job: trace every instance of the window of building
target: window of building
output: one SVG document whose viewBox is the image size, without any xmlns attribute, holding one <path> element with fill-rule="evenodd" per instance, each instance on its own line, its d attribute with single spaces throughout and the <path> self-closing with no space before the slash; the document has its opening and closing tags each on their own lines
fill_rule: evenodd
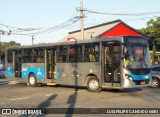
<svg viewBox="0 0 160 117">
<path fill-rule="evenodd" d="M 97 44 L 88 44 L 90 45 L 85 45 L 84 54 L 84 61 L 89 62 L 98 62 L 99 60 L 99 45 Z"/>
<path fill-rule="evenodd" d="M 68 60 L 68 47 L 66 46 L 61 46 L 63 47 L 59 47 L 58 60 L 58 62 L 67 62 Z"/>
</svg>

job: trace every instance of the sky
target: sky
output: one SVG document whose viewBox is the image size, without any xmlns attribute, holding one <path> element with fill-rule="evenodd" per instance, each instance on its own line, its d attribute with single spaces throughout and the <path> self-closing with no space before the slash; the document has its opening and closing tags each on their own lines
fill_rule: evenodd
<svg viewBox="0 0 160 117">
<path fill-rule="evenodd" d="M 0 30 L 4 30 L 6 32 L 12 31 L 13 33 L 15 29 L 45 29 L 49 27 L 56 28 L 54 27 L 65 22 L 72 17 L 79 16 L 80 12 L 75 10 L 80 7 L 80 0 L 0 0 Z M 156 12 L 160 11 L 159 3 L 160 5 L 160 0 L 83 0 L 83 5 L 84 9 L 89 9 L 93 11 L 101 12 L 106 13 L 120 13 L 124 14 L 128 13 L 132 14 L 133 13 L 141 13 Z M 2 43 L 3 42 L 16 41 L 17 43 L 21 43 L 21 45 L 32 45 L 32 36 L 34 35 L 34 39 L 33 44 L 44 43 L 49 43 L 58 41 L 64 37 L 70 32 L 75 30 L 80 29 L 80 21 L 79 21 L 63 29 L 51 31 L 47 33 L 43 34 L 18 35 L 17 34 L 5 35 L 0 35 Z M 158 14 L 139 16 L 129 16 L 115 15 L 117 16 L 111 15 L 93 14 L 84 12 L 85 16 L 84 21 L 84 28 L 92 26 L 120 19 L 132 27 L 136 29 L 146 28 L 146 23 L 151 19 L 156 19 L 154 18 L 159 17 L 160 13 Z"/>
</svg>

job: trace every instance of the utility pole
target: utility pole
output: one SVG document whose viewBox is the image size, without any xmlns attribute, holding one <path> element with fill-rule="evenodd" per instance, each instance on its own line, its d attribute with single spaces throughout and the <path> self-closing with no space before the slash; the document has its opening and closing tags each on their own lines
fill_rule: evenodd
<svg viewBox="0 0 160 117">
<path fill-rule="evenodd" d="M 0 65 L 2 63 L 1 56 L 1 35 L 0 38 Z"/>
<path fill-rule="evenodd" d="M 33 46 L 34 35 L 32 37 L 32 44 Z"/>
<path fill-rule="evenodd" d="M 80 3 L 80 17 L 81 21 L 80 19 L 81 23 L 81 39 L 84 40 L 84 21 L 83 8 L 83 1 L 81 0 Z"/>
<path fill-rule="evenodd" d="M 95 32 L 87 32 L 91 34 L 90 39 L 93 39 L 93 33 Z"/>
<path fill-rule="evenodd" d="M 1 43 L 1 35 L 4 35 L 4 31 L 2 30 L 0 30 L 0 65 L 2 63 L 1 56 L 2 52 Z"/>
</svg>

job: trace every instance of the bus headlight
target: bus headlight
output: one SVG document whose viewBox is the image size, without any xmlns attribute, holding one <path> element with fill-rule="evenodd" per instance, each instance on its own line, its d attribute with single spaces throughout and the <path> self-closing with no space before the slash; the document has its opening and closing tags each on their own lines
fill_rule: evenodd
<svg viewBox="0 0 160 117">
<path fill-rule="evenodd" d="M 132 77 L 131 77 L 127 74 L 125 74 L 125 78 L 129 80 L 133 80 Z"/>
<path fill-rule="evenodd" d="M 134 80 L 130 77 L 127 79 L 132 80 Z"/>
</svg>

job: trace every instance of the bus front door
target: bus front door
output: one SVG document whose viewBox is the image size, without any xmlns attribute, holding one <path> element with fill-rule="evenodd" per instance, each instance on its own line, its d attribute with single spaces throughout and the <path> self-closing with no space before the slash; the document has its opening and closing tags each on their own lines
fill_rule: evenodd
<svg viewBox="0 0 160 117">
<path fill-rule="evenodd" d="M 21 63 L 22 65 L 21 59 L 22 55 L 21 57 L 21 51 L 15 51 L 14 60 L 15 60 L 14 63 L 14 71 L 15 77 L 21 77 Z"/>
<path fill-rule="evenodd" d="M 47 82 L 53 82 L 54 79 L 56 79 L 55 73 L 56 59 L 56 50 L 54 49 L 47 49 Z"/>
<path fill-rule="evenodd" d="M 119 42 L 109 42 L 106 44 L 104 44 L 104 83 L 107 88 L 107 86 L 111 87 L 109 86 L 114 87 L 120 87 L 120 65 L 121 57 L 120 59 L 121 51 L 121 47 Z"/>
</svg>

